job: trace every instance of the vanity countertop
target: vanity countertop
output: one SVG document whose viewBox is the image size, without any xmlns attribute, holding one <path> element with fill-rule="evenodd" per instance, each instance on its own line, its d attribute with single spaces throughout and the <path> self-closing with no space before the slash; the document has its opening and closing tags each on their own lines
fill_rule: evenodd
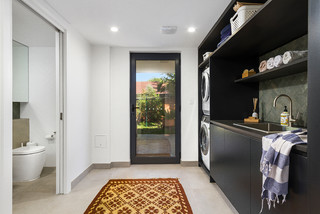
<svg viewBox="0 0 320 214">
<path fill-rule="evenodd" d="M 262 141 L 262 137 L 267 135 L 269 134 L 258 131 L 248 129 L 244 128 L 234 125 L 234 123 L 243 123 L 243 120 L 210 120 L 211 124 L 213 124 L 231 131 L 237 132 L 238 133 L 255 139 L 259 141 L 259 140 Z M 292 151 L 299 153 L 305 156 L 307 156 L 307 145 L 303 144 L 301 145 L 295 145 L 292 149 Z"/>
</svg>

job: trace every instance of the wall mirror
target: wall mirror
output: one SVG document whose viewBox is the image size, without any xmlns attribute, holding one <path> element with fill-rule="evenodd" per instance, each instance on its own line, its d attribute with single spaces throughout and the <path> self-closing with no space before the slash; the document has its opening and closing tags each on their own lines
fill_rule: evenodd
<svg viewBox="0 0 320 214">
<path fill-rule="evenodd" d="M 13 102 L 28 102 L 29 98 L 29 47 L 16 41 L 13 41 Z"/>
</svg>

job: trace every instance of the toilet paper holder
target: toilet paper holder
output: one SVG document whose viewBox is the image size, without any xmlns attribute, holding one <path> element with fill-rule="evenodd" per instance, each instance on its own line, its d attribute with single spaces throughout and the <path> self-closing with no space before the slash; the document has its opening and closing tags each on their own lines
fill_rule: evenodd
<svg viewBox="0 0 320 214">
<path fill-rule="evenodd" d="M 56 133 L 57 132 L 52 132 L 54 133 L 48 134 L 44 137 L 48 140 L 54 140 Z"/>
</svg>

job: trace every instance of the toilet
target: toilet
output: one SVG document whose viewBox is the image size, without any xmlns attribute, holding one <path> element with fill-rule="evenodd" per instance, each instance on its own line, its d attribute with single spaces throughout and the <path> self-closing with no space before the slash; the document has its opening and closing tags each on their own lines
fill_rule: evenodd
<svg viewBox="0 0 320 214">
<path fill-rule="evenodd" d="M 35 180 L 39 178 L 45 163 L 45 146 L 38 146 L 34 143 L 33 143 L 28 142 L 26 147 L 21 147 L 14 149 L 13 150 L 13 182 L 19 182 L 30 181 Z"/>
</svg>

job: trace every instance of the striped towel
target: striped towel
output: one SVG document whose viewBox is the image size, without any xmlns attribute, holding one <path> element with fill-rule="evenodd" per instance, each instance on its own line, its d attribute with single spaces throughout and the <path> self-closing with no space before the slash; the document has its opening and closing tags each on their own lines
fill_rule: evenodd
<svg viewBox="0 0 320 214">
<path fill-rule="evenodd" d="M 268 204 L 269 210 L 273 202 L 273 207 L 275 207 L 275 202 L 279 203 L 279 196 L 283 197 L 282 203 L 284 203 L 288 192 L 289 168 L 289 157 L 291 149 L 294 145 L 307 143 L 307 130 L 299 129 L 294 131 L 290 131 L 264 136 L 262 140 L 262 155 L 260 163 L 260 170 L 263 175 L 262 195 L 261 193 L 262 201 L 262 207 L 260 213 L 262 212 L 263 208 L 263 202 L 265 198 Z"/>
</svg>

